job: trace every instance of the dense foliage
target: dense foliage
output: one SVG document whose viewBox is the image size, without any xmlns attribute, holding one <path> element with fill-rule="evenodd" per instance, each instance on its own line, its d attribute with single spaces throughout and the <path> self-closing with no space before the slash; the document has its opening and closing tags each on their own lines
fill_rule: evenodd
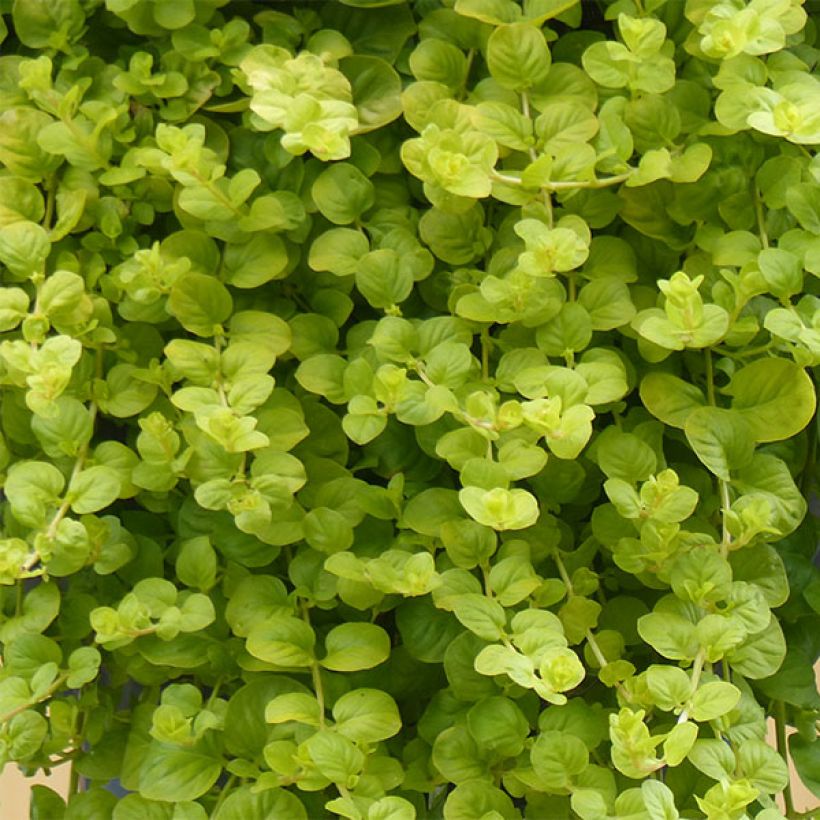
<svg viewBox="0 0 820 820">
<path fill-rule="evenodd" d="M 0 543 L 0 759 L 33 771 L 66 763 L 73 769 L 70 801 L 37 786 L 31 816 L 43 820 L 294 820 L 338 816 L 354 820 L 779 819 L 774 796 L 788 785 L 784 759 L 764 741 L 767 714 L 773 715 L 807 786 L 820 784 L 815 733 L 819 704 L 811 669 L 820 641 L 814 524 L 805 517 L 817 450 L 813 371 L 820 362 L 820 82 L 817 25 L 798 0 L 523 0 L 356 0 L 263 4 L 215 0 L 0 0 L 0 333 L 2 536 Z M 131 793 L 123 798 L 103 788 L 114 779 Z"/>
</svg>

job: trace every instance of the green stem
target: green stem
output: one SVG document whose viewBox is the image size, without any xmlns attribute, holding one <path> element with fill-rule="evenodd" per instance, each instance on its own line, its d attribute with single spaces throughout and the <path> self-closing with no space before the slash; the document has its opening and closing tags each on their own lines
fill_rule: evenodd
<svg viewBox="0 0 820 820">
<path fill-rule="evenodd" d="M 45 184 L 46 194 L 45 213 L 41 224 L 47 231 L 51 228 L 54 212 L 55 204 L 56 182 L 54 175 L 50 175 L 47 179 Z"/>
<path fill-rule="evenodd" d="M 522 112 L 523 116 L 529 119 L 531 118 L 530 111 L 528 94 L 524 91 L 525 92 L 521 92 L 521 104 Z M 533 148 L 529 149 L 531 157 L 533 156 L 535 152 Z"/>
<path fill-rule="evenodd" d="M 480 337 L 481 353 L 482 381 L 489 381 L 489 355 L 492 344 L 488 328 L 484 327 L 481 331 Z"/>
<path fill-rule="evenodd" d="M 485 596 L 491 599 L 494 597 L 489 577 L 489 564 L 485 562 L 480 564 L 480 566 L 484 587 L 484 592 Z"/>
<path fill-rule="evenodd" d="M 763 248 L 769 248 L 769 242 L 765 224 L 765 218 L 759 191 L 756 185 L 753 185 L 753 195 L 755 211 L 759 235 Z"/>
<path fill-rule="evenodd" d="M 552 553 L 553 560 L 555 561 L 559 574 L 566 588 L 568 599 L 574 597 L 575 595 L 572 583 L 563 561 L 558 550 L 556 548 Z M 589 647 L 601 668 L 605 667 L 609 663 L 591 629 L 587 629 L 585 635 Z M 624 689 L 620 683 L 616 683 L 615 687 L 620 693 Z"/>
<path fill-rule="evenodd" d="M 206 703 L 206 709 L 211 709 L 215 702 L 217 698 L 220 689 L 223 683 L 223 679 L 219 678 L 216 682 Z"/>
<path fill-rule="evenodd" d="M 46 537 L 52 540 L 56 537 L 57 527 L 70 509 L 70 502 L 66 497 L 63 501 L 50 522 L 46 530 Z M 80 448 L 77 453 L 70 477 L 66 486 L 66 492 L 70 489 L 72 483 L 83 469 L 89 448 L 88 440 Z M 36 550 L 24 563 L 22 569 L 23 573 L 30 573 L 40 560 L 40 554 Z M 103 350 L 100 346 L 96 351 L 95 366 L 95 372 L 98 379 L 102 377 L 102 368 Z M 88 408 L 91 429 L 93 430 L 98 410 L 96 402 L 92 399 L 89 403 Z"/>
<path fill-rule="evenodd" d="M 812 489 L 813 484 L 817 483 L 816 459 L 817 443 L 817 422 L 816 420 L 811 423 L 807 429 L 807 452 L 806 461 L 800 481 L 800 488 L 804 497 L 808 498 Z"/>
<path fill-rule="evenodd" d="M 704 666 L 705 656 L 704 650 L 700 648 L 693 662 L 689 699 L 693 698 L 697 691 Z M 684 709 L 679 716 L 678 723 L 683 723 L 687 721 L 689 716 L 687 709 Z"/>
<path fill-rule="evenodd" d="M 731 509 L 731 501 L 728 482 L 719 479 L 719 485 L 721 501 L 722 525 L 721 556 L 725 558 L 728 554 L 731 544 L 731 536 L 726 523 L 728 513 Z"/>
<path fill-rule="evenodd" d="M 311 674 L 314 691 L 317 699 L 319 710 L 319 725 L 320 729 L 325 729 L 325 698 L 321 676 L 321 670 L 318 661 L 314 660 L 311 664 Z M 302 609 L 303 620 L 310 626 L 311 624 L 308 604 L 303 601 Z"/>
<path fill-rule="evenodd" d="M 725 558 L 728 554 L 731 543 L 731 536 L 727 526 L 727 515 L 731 508 L 731 500 L 728 482 L 718 478 L 718 484 L 721 501 L 721 512 L 722 526 L 721 555 Z M 714 370 L 711 349 L 706 348 L 704 352 L 705 358 L 706 380 L 707 398 L 710 405 L 715 407 L 716 401 L 714 382 Z"/>
<path fill-rule="evenodd" d="M 579 189 L 597 189 L 609 187 L 620 183 L 630 178 L 632 171 L 610 177 L 589 180 L 567 181 L 552 181 L 541 186 L 542 190 L 557 192 L 560 191 L 567 191 Z M 492 177 L 498 181 L 515 185 L 521 185 L 522 183 L 520 178 L 507 175 L 493 170 Z"/>
<path fill-rule="evenodd" d="M 458 95 L 458 99 L 462 100 L 467 96 L 466 92 L 470 73 L 476 52 L 474 48 L 470 48 L 467 52 L 463 80 Z"/>
<path fill-rule="evenodd" d="M 542 187 L 541 196 L 546 212 L 548 229 L 552 229 L 554 225 L 553 206 L 550 192 Z M 526 118 L 531 120 L 531 114 L 528 93 L 525 91 L 521 93 L 521 103 L 522 113 Z M 537 160 L 537 153 L 534 147 L 530 146 L 528 152 L 531 163 Z"/>
<path fill-rule="evenodd" d="M 58 677 L 47 690 L 34 700 L 21 704 L 0 716 L 0 725 L 8 722 L 21 713 L 46 700 L 60 688 L 69 677 L 69 673 L 67 672 Z"/>
<path fill-rule="evenodd" d="M 714 383 L 714 371 L 713 367 L 712 354 L 710 349 L 706 347 L 705 352 L 706 384 L 707 390 L 707 398 L 710 405 L 715 407 L 716 401 Z"/>
<path fill-rule="evenodd" d="M 789 762 L 786 732 L 786 727 L 787 723 L 785 702 L 781 701 L 777 701 L 775 705 L 775 712 L 774 716 L 776 732 L 776 741 L 777 749 L 788 768 Z M 795 810 L 791 790 L 790 780 L 783 789 L 783 795 L 785 812 L 788 817 L 792 816 Z"/>
<path fill-rule="evenodd" d="M 319 710 L 319 729 L 325 729 L 325 699 L 321 677 L 321 671 L 318 662 L 314 661 L 311 665 L 311 672 L 313 688 L 317 699 Z"/>
<path fill-rule="evenodd" d="M 70 766 L 68 793 L 70 795 L 77 793 L 79 790 L 79 773 L 75 765 L 75 761 L 72 759 Z"/>
<path fill-rule="evenodd" d="M 215 816 L 222 803 L 229 796 L 231 788 L 234 786 L 237 780 L 237 775 L 231 774 L 223 787 L 222 787 L 212 812 L 212 816 Z"/>
</svg>

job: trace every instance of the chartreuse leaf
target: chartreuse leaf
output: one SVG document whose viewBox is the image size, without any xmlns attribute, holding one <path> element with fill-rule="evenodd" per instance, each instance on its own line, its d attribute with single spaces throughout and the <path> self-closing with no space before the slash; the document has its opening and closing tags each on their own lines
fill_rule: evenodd
<svg viewBox="0 0 820 820">
<path fill-rule="evenodd" d="M 477 523 L 499 530 L 522 529 L 534 524 L 538 516 L 538 507 L 535 498 L 527 491 L 518 489 L 508 490 L 498 487 L 488 490 L 484 490 L 478 487 L 466 487 L 459 492 L 459 499 L 466 510 Z"/>
<path fill-rule="evenodd" d="M 731 395 L 733 409 L 740 412 L 756 439 L 763 442 L 776 441 L 792 437 L 806 426 L 815 412 L 816 398 L 811 380 L 801 367 L 785 359 L 760 359 L 738 370 L 726 391 Z"/>
<path fill-rule="evenodd" d="M 649 373 L 642 381 L 640 387 L 641 400 L 649 411 L 661 421 L 673 427 L 684 428 L 686 420 L 692 411 L 706 404 L 705 396 L 698 387 L 670 374 L 662 373 Z"/>
</svg>

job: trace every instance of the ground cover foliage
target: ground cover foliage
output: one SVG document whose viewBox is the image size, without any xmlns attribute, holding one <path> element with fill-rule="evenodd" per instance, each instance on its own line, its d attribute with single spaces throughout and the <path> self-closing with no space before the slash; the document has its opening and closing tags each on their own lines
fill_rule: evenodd
<svg viewBox="0 0 820 820">
<path fill-rule="evenodd" d="M 812 667 L 818 644 L 814 527 L 806 514 L 817 450 L 813 370 L 819 362 L 820 94 L 816 22 L 798 0 L 630 0 L 582 4 L 564 0 L 437 0 L 274 4 L 196 0 L 2 0 L 0 75 L 0 362 L 3 488 L 0 551 L 0 762 L 35 769 L 71 765 L 69 804 L 45 787 L 34 788 L 32 817 L 49 820 L 301 820 L 305 818 L 493 820 L 516 818 L 775 820 L 788 776 L 781 756 L 764 742 L 766 715 L 773 715 L 807 786 L 819 788 Z M 131 793 L 117 797 L 103 787 L 115 779 Z"/>
</svg>

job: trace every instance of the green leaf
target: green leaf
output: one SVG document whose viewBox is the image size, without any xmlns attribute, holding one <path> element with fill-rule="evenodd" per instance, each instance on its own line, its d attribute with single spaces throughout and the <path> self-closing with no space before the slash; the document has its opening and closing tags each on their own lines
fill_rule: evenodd
<svg viewBox="0 0 820 820">
<path fill-rule="evenodd" d="M 574 779 L 586 769 L 589 759 L 589 753 L 582 741 L 573 736 L 551 731 L 542 731 L 538 736 L 530 751 L 530 759 L 533 768 L 542 785 L 552 790 L 567 788 Z"/>
<path fill-rule="evenodd" d="M 618 478 L 633 484 L 647 479 L 655 472 L 657 465 L 655 453 L 647 443 L 634 434 L 621 432 L 610 428 L 597 440 L 596 455 L 601 470 L 610 478 Z"/>
<path fill-rule="evenodd" d="M 82 31 L 86 19 L 79 2 L 75 0 L 56 0 L 52 2 L 45 0 L 15 0 L 12 10 L 12 15 L 15 31 L 21 42 L 30 48 L 61 47 L 75 39 Z"/>
<path fill-rule="evenodd" d="M 454 90 L 460 88 L 466 77 L 467 62 L 464 53 L 454 45 L 445 41 L 434 38 L 428 38 L 421 41 L 410 55 L 408 60 L 411 71 L 417 80 L 438 82 Z"/>
<path fill-rule="evenodd" d="M 248 242 L 241 244 L 230 244 L 226 247 L 223 262 L 223 270 L 227 283 L 239 288 L 254 288 L 286 275 L 289 261 L 287 249 L 282 239 L 275 235 L 267 234 L 256 234 Z"/>
<path fill-rule="evenodd" d="M 280 666 L 291 667 L 301 667 L 310 666 L 314 659 L 313 653 L 316 637 L 310 626 L 303 621 L 292 616 L 278 615 L 261 622 L 251 628 L 248 634 L 247 643 L 248 652 L 258 659 Z"/>
<path fill-rule="evenodd" d="M 323 730 L 314 734 L 303 743 L 304 747 L 319 772 L 333 782 L 347 784 L 350 778 L 358 774 L 362 769 L 365 758 L 362 752 L 347 738 L 330 730 Z"/>
<path fill-rule="evenodd" d="M 758 265 L 770 292 L 780 299 L 788 299 L 801 291 L 803 287 L 803 274 L 801 269 L 800 260 L 795 254 L 780 248 L 766 248 L 758 255 Z"/>
<path fill-rule="evenodd" d="M 807 741 L 798 734 L 793 734 L 789 739 L 789 751 L 801 781 L 808 787 L 815 796 L 820 792 L 820 768 L 817 762 L 817 740 Z"/>
<path fill-rule="evenodd" d="M 390 695 L 375 689 L 355 689 L 341 696 L 333 706 L 333 716 L 336 723 L 335 727 L 337 731 L 355 742 L 375 743 L 394 736 L 400 731 L 402 723 L 396 703 Z"/>
<path fill-rule="evenodd" d="M 680 599 L 701 605 L 719 600 L 724 600 L 730 596 L 732 577 L 732 571 L 728 561 L 710 546 L 697 546 L 676 558 L 671 567 L 672 574 L 671 583 L 674 592 Z"/>
<path fill-rule="evenodd" d="M 814 234 L 820 234 L 820 196 L 814 184 L 804 182 L 790 187 L 786 192 L 786 206 L 804 229 Z"/>
<path fill-rule="evenodd" d="M 348 549 L 353 544 L 354 536 L 353 529 L 343 514 L 330 508 L 317 508 L 306 514 L 302 523 L 305 540 L 317 551 L 330 554 Z"/>
<path fill-rule="evenodd" d="M 40 225 L 24 220 L 0 227 L 0 260 L 17 279 L 24 279 L 29 277 L 33 274 L 42 272 L 51 249 L 51 244 L 47 233 Z"/>
<path fill-rule="evenodd" d="M 503 791 L 487 782 L 476 780 L 472 780 L 457 785 L 448 795 L 444 805 L 443 814 L 445 820 L 472 820 L 476 817 L 486 818 L 494 820 L 498 817 L 515 817 L 515 810 L 511 798 Z"/>
<path fill-rule="evenodd" d="M 714 474 L 724 481 L 730 481 L 730 471 L 748 466 L 754 453 L 754 439 L 751 428 L 745 418 L 733 411 L 710 407 L 698 408 L 688 415 L 684 427 L 687 439 L 698 457 Z"/>
<path fill-rule="evenodd" d="M 344 623 L 333 628 L 325 638 L 326 655 L 320 662 L 322 666 L 337 672 L 369 669 L 384 662 L 390 654 L 390 638 L 381 627 L 366 623 Z"/>
<path fill-rule="evenodd" d="M 730 745 L 721 740 L 711 739 L 697 739 L 688 755 L 689 761 L 700 771 L 715 780 L 722 780 L 733 777 L 736 767 L 736 758 Z"/>
<path fill-rule="evenodd" d="M 31 789 L 30 814 L 31 820 L 63 820 L 65 808 L 65 804 L 62 798 L 54 791 L 48 787 L 40 784 L 34 784 Z"/>
<path fill-rule="evenodd" d="M 810 421 L 815 411 L 816 399 L 812 382 L 805 370 L 790 360 L 774 358 L 756 360 L 738 371 L 726 391 L 732 396 L 732 408 L 740 413 L 746 421 L 757 441 L 764 442 L 777 441 L 789 438 L 800 432 Z"/>
<path fill-rule="evenodd" d="M 221 283 L 212 277 L 194 273 L 189 273 L 177 281 L 171 291 L 166 308 L 186 329 L 198 336 L 208 337 L 220 333 L 222 324 L 231 316 L 233 304 L 230 294 Z"/>
<path fill-rule="evenodd" d="M 745 777 L 749 779 L 754 787 L 766 794 L 774 794 L 784 789 L 789 784 L 789 773 L 787 765 L 775 749 L 761 740 L 750 739 L 741 745 L 737 752 L 737 760 L 739 768 Z"/>
<path fill-rule="evenodd" d="M 464 626 L 483 640 L 491 641 L 500 639 L 504 632 L 506 622 L 506 618 L 503 607 L 497 602 L 477 593 L 469 593 L 459 596 L 453 603 L 453 613 Z"/>
<path fill-rule="evenodd" d="M 705 398 L 700 388 L 668 373 L 649 373 L 642 381 L 640 387 L 640 398 L 649 412 L 665 424 L 681 429 L 685 427 L 686 420 L 692 411 L 706 404 Z"/>
<path fill-rule="evenodd" d="M 40 132 L 53 121 L 49 115 L 37 109 L 13 104 L 0 113 L 0 160 L 11 173 L 38 183 L 44 176 L 54 172 L 62 159 L 45 151 L 39 146 L 37 138 Z M 3 225 L 23 219 L 38 222 L 42 219 L 43 209 L 42 197 L 28 187 L 22 188 L 12 179 L 3 182 L 4 203 L 3 210 L 5 217 L 0 221 Z"/>
<path fill-rule="evenodd" d="M 63 820 L 84 820 L 88 817 L 92 820 L 102 820 L 109 817 L 117 800 L 116 796 L 104 789 L 97 787 L 81 793 L 75 793 L 69 799 Z"/>
<path fill-rule="evenodd" d="M 243 786 L 228 795 L 213 815 L 213 820 L 243 820 L 250 817 L 267 818 L 280 818 L 284 820 L 308 820 L 308 815 L 303 805 L 295 795 L 281 788 L 269 789 L 255 794 L 250 786 Z"/>
<path fill-rule="evenodd" d="M 459 493 L 459 499 L 467 512 L 478 523 L 498 530 L 523 529 L 533 525 L 538 518 L 539 512 L 536 499 L 526 490 L 517 489 L 509 490 L 499 487 L 489 490 L 484 490 L 478 487 L 465 487 Z"/>
<path fill-rule="evenodd" d="M 212 588 L 216 582 L 217 562 L 216 552 L 211 545 L 210 539 L 205 535 L 187 540 L 181 544 L 176 563 L 176 569 L 177 577 L 188 586 L 206 592 Z"/>
<path fill-rule="evenodd" d="M 526 150 L 535 144 L 532 121 L 511 106 L 500 102 L 486 101 L 478 104 L 472 116 L 472 122 L 478 130 L 496 140 L 500 145 L 517 150 Z"/>
<path fill-rule="evenodd" d="M 610 330 L 628 324 L 634 317 L 636 310 L 626 285 L 616 277 L 602 276 L 585 285 L 581 290 L 578 296 L 579 303 L 584 307 L 589 314 L 593 330 Z"/>
<path fill-rule="evenodd" d="M 10 504 L 15 518 L 23 524 L 33 527 L 41 527 L 45 522 L 47 510 L 56 505 L 65 484 L 63 476 L 55 466 L 46 462 L 22 461 L 15 464 L 10 468 L 5 482 L 4 493 Z"/>
<path fill-rule="evenodd" d="M 323 216 L 336 225 L 344 225 L 354 222 L 374 204 L 374 189 L 372 184 L 354 165 L 347 163 L 336 163 L 323 172 L 315 181 L 311 190 L 313 199 Z"/>
<path fill-rule="evenodd" d="M 673 666 L 652 665 L 646 671 L 646 683 L 653 700 L 660 708 L 666 711 L 670 711 L 687 700 L 691 692 L 691 683 L 689 677 L 684 670 Z"/>
<path fill-rule="evenodd" d="M 697 639 L 694 625 L 680 616 L 671 613 L 653 612 L 641 617 L 638 622 L 638 631 L 641 637 L 662 655 L 675 660 L 690 660 L 694 658 L 697 652 Z"/>
<path fill-rule="evenodd" d="M 415 808 L 413 804 L 403 798 L 392 796 L 387 796 L 378 800 L 369 807 L 367 816 L 367 820 L 415 820 L 416 814 Z"/>
<path fill-rule="evenodd" d="M 31 423 L 31 427 L 46 454 L 54 458 L 66 456 L 76 456 L 84 446 L 88 444 L 93 434 L 93 423 L 87 408 L 78 400 L 63 395 L 55 401 L 58 411 L 54 417 L 33 416 Z"/>
<path fill-rule="evenodd" d="M 302 692 L 291 692 L 279 695 L 267 703 L 265 710 L 265 719 L 267 723 L 278 724 L 294 721 L 318 728 L 323 717 L 317 699 L 312 695 Z"/>
<path fill-rule="evenodd" d="M 146 750 L 139 772 L 139 788 L 141 796 L 160 801 L 177 802 L 196 799 L 206 793 L 217 780 L 222 770 L 221 760 L 204 744 L 191 748 L 185 748 L 153 740 Z"/>
<path fill-rule="evenodd" d="M 782 630 L 776 619 L 772 618 L 767 628 L 751 637 L 727 655 L 727 659 L 733 668 L 740 674 L 748 678 L 755 680 L 773 675 L 780 667 L 785 657 L 786 651 L 786 645 Z"/>
<path fill-rule="evenodd" d="M 766 454 L 756 454 L 749 466 L 738 471 L 732 482 L 743 495 L 733 505 L 736 511 L 742 514 L 745 509 L 760 501 L 769 506 L 771 513 L 766 524 L 774 527 L 783 534 L 791 533 L 804 517 L 807 507 L 805 499 L 796 486 L 785 463 L 774 456 Z"/>
<path fill-rule="evenodd" d="M 675 805 L 674 795 L 671 789 L 661 781 L 655 780 L 646 780 L 641 783 L 641 792 L 650 820 L 677 820 L 680 816 Z"/>
<path fill-rule="evenodd" d="M 379 249 L 368 253 L 359 260 L 355 276 L 357 289 L 374 308 L 387 308 L 400 303 L 407 299 L 413 288 L 412 272 L 405 266 L 401 264 L 401 258 L 397 252 L 391 249 Z"/>
<path fill-rule="evenodd" d="M 493 78 L 502 86 L 519 92 L 533 87 L 545 79 L 551 63 L 550 54 L 543 35 L 537 27 L 531 24 L 522 22 L 499 26 L 490 36 L 487 42 L 486 58 L 488 67 Z"/>
<path fill-rule="evenodd" d="M 401 94 L 402 84 L 398 74 L 389 63 L 377 56 L 357 54 L 342 59 L 339 63 L 339 68 L 349 81 L 351 86 L 353 102 L 357 110 L 359 123 L 355 133 L 365 133 L 381 127 L 391 122 L 400 116 L 402 112 Z"/>
<path fill-rule="evenodd" d="M 309 253 L 308 262 L 311 268 L 318 271 L 329 271 L 338 276 L 347 276 L 355 273 L 359 260 L 371 249 L 367 238 L 362 232 L 347 228 L 334 228 L 320 234 L 312 244 Z"/>
<path fill-rule="evenodd" d="M 74 477 L 69 485 L 67 494 L 73 511 L 82 514 L 96 512 L 108 506 L 119 497 L 121 486 L 119 476 L 112 468 L 101 465 L 85 468 Z"/>
<path fill-rule="evenodd" d="M 713 720 L 733 710 L 740 699 L 741 693 L 736 687 L 729 683 L 721 681 L 713 681 L 701 685 L 692 697 L 691 715 L 694 720 L 701 721 Z"/>
</svg>

